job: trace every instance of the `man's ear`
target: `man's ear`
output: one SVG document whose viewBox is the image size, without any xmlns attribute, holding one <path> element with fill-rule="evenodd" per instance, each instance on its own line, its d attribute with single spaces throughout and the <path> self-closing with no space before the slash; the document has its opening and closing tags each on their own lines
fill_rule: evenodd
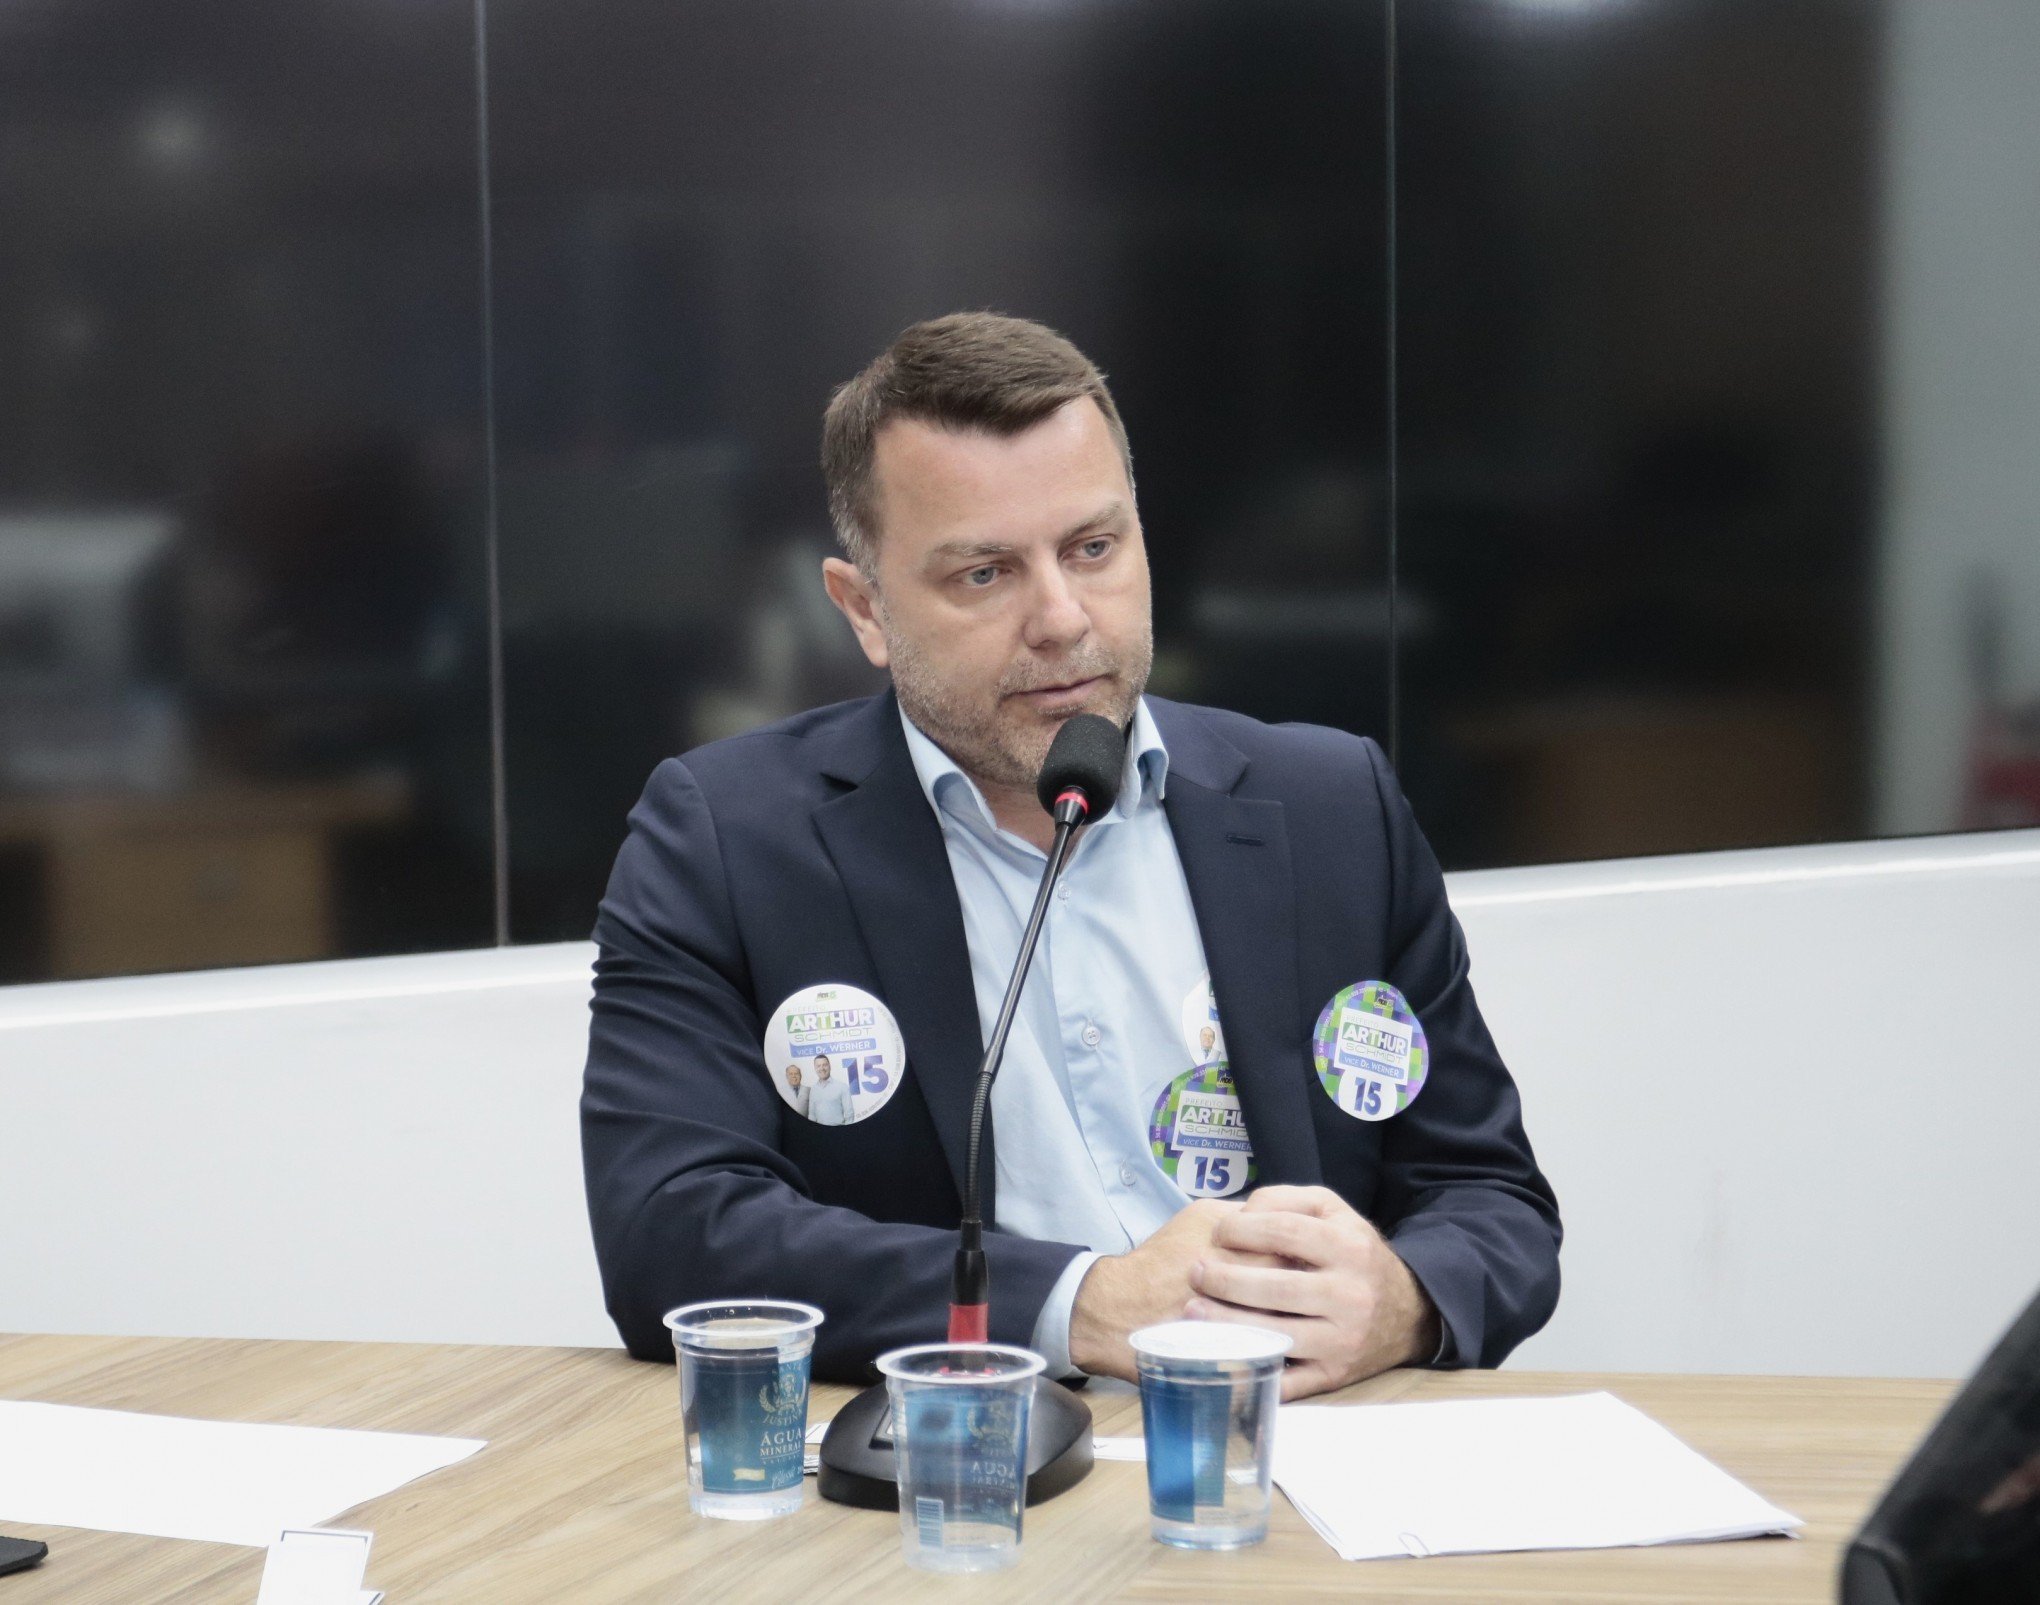
<svg viewBox="0 0 2040 1605">
<path fill-rule="evenodd" d="M 848 620 L 867 659 L 878 669 L 889 668 L 889 658 L 883 632 L 876 618 L 876 585 L 850 562 L 831 556 L 822 562 L 824 585 L 830 599 Z"/>
</svg>

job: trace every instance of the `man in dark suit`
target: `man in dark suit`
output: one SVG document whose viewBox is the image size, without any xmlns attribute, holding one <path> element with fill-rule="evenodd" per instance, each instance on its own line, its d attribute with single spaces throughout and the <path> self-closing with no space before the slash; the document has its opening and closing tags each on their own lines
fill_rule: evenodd
<svg viewBox="0 0 2040 1605">
<path fill-rule="evenodd" d="M 824 425 L 824 470 L 845 559 L 827 559 L 823 582 L 894 693 L 810 713 L 661 764 L 635 812 L 603 906 L 582 1126 L 591 1211 L 609 1308 L 633 1354 L 670 1356 L 660 1313 L 696 1298 L 776 1295 L 819 1304 L 818 1375 L 856 1378 L 882 1349 L 942 1336 L 976 1062 L 1050 825 L 1032 785 L 1054 731 L 1076 711 L 1103 713 L 1130 732 L 1127 787 L 1073 856 L 1051 962 L 1038 962 L 991 1109 L 991 1337 L 1041 1348 L 1057 1370 L 1130 1375 L 1129 1332 L 1177 1316 L 1250 1320 L 1293 1337 L 1287 1397 L 1335 1387 L 1396 1364 L 1494 1365 L 1549 1317 L 1558 1292 L 1559 1215 L 1523 1132 L 1515 1089 L 1481 1020 L 1437 865 L 1373 742 L 1149 698 L 1149 577 L 1124 430 L 1098 370 L 1051 330 L 987 313 L 917 324 L 835 397 Z M 816 1127 L 779 1097 L 761 1043 L 813 988 L 888 1009 L 906 1050 L 883 1102 L 850 1126 Z M 1192 1200 L 1179 1188 L 1162 1119 L 1198 1071 L 1188 998 L 1208 1022 L 1203 969 L 1222 1027 L 1232 1092 L 1252 1147 L 1251 1192 Z M 1384 1118 L 1355 1118 L 1312 1053 L 1321 1013 L 1368 981 L 1405 1000 L 1426 1057 Z M 1248 1167 L 1215 1171 L 1237 1193 Z"/>
</svg>

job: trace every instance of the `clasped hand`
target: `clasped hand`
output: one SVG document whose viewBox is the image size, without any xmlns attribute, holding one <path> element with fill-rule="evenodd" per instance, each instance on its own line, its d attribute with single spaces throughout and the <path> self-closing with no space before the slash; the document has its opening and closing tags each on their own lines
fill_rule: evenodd
<svg viewBox="0 0 2040 1605">
<path fill-rule="evenodd" d="M 1071 1320 L 1071 1358 L 1083 1371 L 1132 1379 L 1135 1370 L 1127 1336 L 1141 1326 L 1177 1318 L 1233 1320 L 1282 1332 L 1293 1340 L 1281 1391 L 1288 1400 L 1335 1389 L 1393 1367 L 1430 1358 L 1438 1345 L 1438 1317 L 1430 1299 L 1377 1229 L 1335 1193 L 1324 1187 L 1269 1186 L 1241 1201 L 1193 1201 L 1133 1252 L 1097 1261 L 1079 1288 Z"/>
</svg>

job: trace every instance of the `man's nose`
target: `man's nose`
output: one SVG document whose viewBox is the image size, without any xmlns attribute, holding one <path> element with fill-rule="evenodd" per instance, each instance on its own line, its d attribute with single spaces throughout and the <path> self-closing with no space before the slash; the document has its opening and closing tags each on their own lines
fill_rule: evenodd
<svg viewBox="0 0 2040 1605">
<path fill-rule="evenodd" d="M 1088 613 L 1059 563 L 1050 566 L 1035 579 L 1031 591 L 1026 636 L 1027 645 L 1036 649 L 1055 649 L 1073 645 L 1089 633 L 1090 623 Z"/>
</svg>

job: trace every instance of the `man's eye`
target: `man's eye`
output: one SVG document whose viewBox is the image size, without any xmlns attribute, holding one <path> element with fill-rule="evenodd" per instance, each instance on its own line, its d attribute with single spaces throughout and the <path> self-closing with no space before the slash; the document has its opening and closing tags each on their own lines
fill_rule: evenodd
<svg viewBox="0 0 2040 1605">
<path fill-rule="evenodd" d="M 987 565 L 966 572 L 962 577 L 966 586 L 972 588 L 985 588 L 997 577 L 998 569 L 992 565 Z"/>
<path fill-rule="evenodd" d="M 1111 538 L 1101 536 L 1085 541 L 1079 550 L 1083 556 L 1093 559 L 1101 558 L 1109 552 L 1113 543 Z"/>
</svg>

